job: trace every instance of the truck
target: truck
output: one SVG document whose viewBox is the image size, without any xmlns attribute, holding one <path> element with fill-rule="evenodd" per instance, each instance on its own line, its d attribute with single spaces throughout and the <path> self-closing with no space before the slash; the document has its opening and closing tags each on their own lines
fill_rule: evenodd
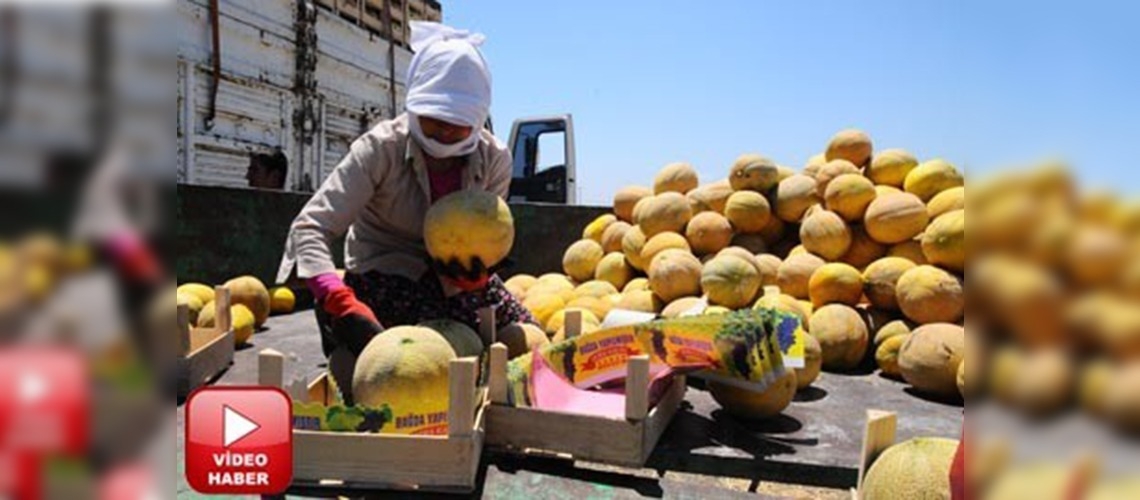
<svg viewBox="0 0 1140 500">
<path fill-rule="evenodd" d="M 403 112 L 407 71 L 413 54 L 408 44 L 408 20 L 441 21 L 443 12 L 435 0 L 266 0 L 252 3 L 238 0 L 179 0 L 177 7 L 177 180 L 179 184 L 247 188 L 246 172 L 254 155 L 280 152 L 287 160 L 287 173 L 283 190 L 300 193 L 313 192 L 347 153 L 353 140 L 379 122 Z M 577 196 L 573 125 L 571 115 L 524 117 L 513 122 L 507 143 L 514 158 L 510 200 L 575 205 Z"/>
</svg>

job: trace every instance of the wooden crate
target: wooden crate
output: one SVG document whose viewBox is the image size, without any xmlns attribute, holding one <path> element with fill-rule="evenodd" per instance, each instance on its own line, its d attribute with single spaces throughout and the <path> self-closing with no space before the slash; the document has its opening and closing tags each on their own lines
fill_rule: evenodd
<svg viewBox="0 0 1140 500">
<path fill-rule="evenodd" d="M 633 467 L 643 466 L 683 401 L 686 388 L 684 376 L 676 376 L 654 409 L 649 409 L 650 364 L 648 355 L 635 356 L 629 360 L 626 384 L 626 419 L 617 419 L 512 406 L 507 404 L 507 347 L 499 342 L 491 345 L 489 382 L 491 403 L 487 411 L 487 445 L 519 453 L 561 456 L 581 460 Z M 581 317 L 577 311 L 569 311 L 566 318 L 567 336 L 572 337 L 580 331 Z M 481 322 L 484 338 L 495 338 L 493 314 L 485 312 Z"/>
<path fill-rule="evenodd" d="M 462 493 L 474 491 L 484 441 L 486 389 L 476 385 L 478 363 L 476 358 L 453 359 L 449 368 L 449 404 L 448 413 L 449 433 L 445 436 L 415 436 L 369 433 L 293 430 L 294 464 L 294 484 L 301 487 L 365 490 L 410 490 Z M 305 388 L 285 388 L 294 400 L 331 404 L 335 398 L 334 389 L 326 372 L 318 377 Z M 268 348 L 259 354 L 259 384 L 265 386 L 283 387 L 284 355 Z"/>
<path fill-rule="evenodd" d="M 189 311 L 187 305 L 178 305 L 177 318 L 179 330 L 178 395 L 184 397 L 197 388 L 214 380 L 222 374 L 233 362 L 235 346 L 230 310 L 230 293 L 228 289 L 219 285 L 215 289 L 215 326 L 211 328 L 192 327 L 189 322 Z"/>
<path fill-rule="evenodd" d="M 865 474 L 873 463 L 884 451 L 895 443 L 897 428 L 897 415 L 892 412 L 877 410 L 867 410 L 867 420 L 862 441 L 862 447 L 856 488 L 851 491 L 853 500 L 860 500 L 862 496 L 862 487 Z"/>
</svg>

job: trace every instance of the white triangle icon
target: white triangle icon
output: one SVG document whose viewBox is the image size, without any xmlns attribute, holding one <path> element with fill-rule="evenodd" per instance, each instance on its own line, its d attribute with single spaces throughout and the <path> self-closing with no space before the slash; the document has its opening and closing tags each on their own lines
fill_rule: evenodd
<svg viewBox="0 0 1140 500">
<path fill-rule="evenodd" d="M 224 441 L 223 446 L 227 448 L 257 430 L 261 426 L 246 417 L 228 406 L 223 407 L 224 412 L 223 429 Z"/>
</svg>

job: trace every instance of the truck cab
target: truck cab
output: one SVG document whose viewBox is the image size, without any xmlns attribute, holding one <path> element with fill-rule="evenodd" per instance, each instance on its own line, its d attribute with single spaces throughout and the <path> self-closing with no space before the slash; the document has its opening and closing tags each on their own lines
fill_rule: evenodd
<svg viewBox="0 0 1140 500">
<path fill-rule="evenodd" d="M 512 153 L 513 163 L 513 175 L 508 202 L 524 201 L 574 205 L 577 201 L 576 171 L 573 123 L 571 114 L 521 118 L 513 123 L 508 143 Z"/>
</svg>

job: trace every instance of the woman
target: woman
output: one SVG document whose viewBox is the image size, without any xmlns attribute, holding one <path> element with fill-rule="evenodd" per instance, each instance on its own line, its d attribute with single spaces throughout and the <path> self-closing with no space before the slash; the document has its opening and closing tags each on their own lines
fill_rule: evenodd
<svg viewBox="0 0 1140 500">
<path fill-rule="evenodd" d="M 491 99 L 491 79 L 485 62 L 477 47 L 484 37 L 433 23 L 413 22 L 411 45 L 416 54 L 410 63 L 405 113 L 375 126 L 353 143 L 348 153 L 302 210 L 293 223 L 278 281 L 285 280 L 296 264 L 298 275 L 313 291 L 326 356 L 339 345 L 358 355 L 371 338 L 385 328 L 429 319 L 450 318 L 477 327 L 477 309 L 497 305 L 500 325 L 534 319 L 504 288 L 502 282 L 478 265 L 483 278 L 471 280 L 470 270 L 457 276 L 431 264 L 423 242 L 422 223 L 432 202 L 461 189 L 486 190 L 506 199 L 511 178 L 511 160 L 507 148 L 482 126 L 488 116 Z M 347 231 L 344 256 L 347 270 L 343 281 L 335 272 L 329 243 Z"/>
</svg>

